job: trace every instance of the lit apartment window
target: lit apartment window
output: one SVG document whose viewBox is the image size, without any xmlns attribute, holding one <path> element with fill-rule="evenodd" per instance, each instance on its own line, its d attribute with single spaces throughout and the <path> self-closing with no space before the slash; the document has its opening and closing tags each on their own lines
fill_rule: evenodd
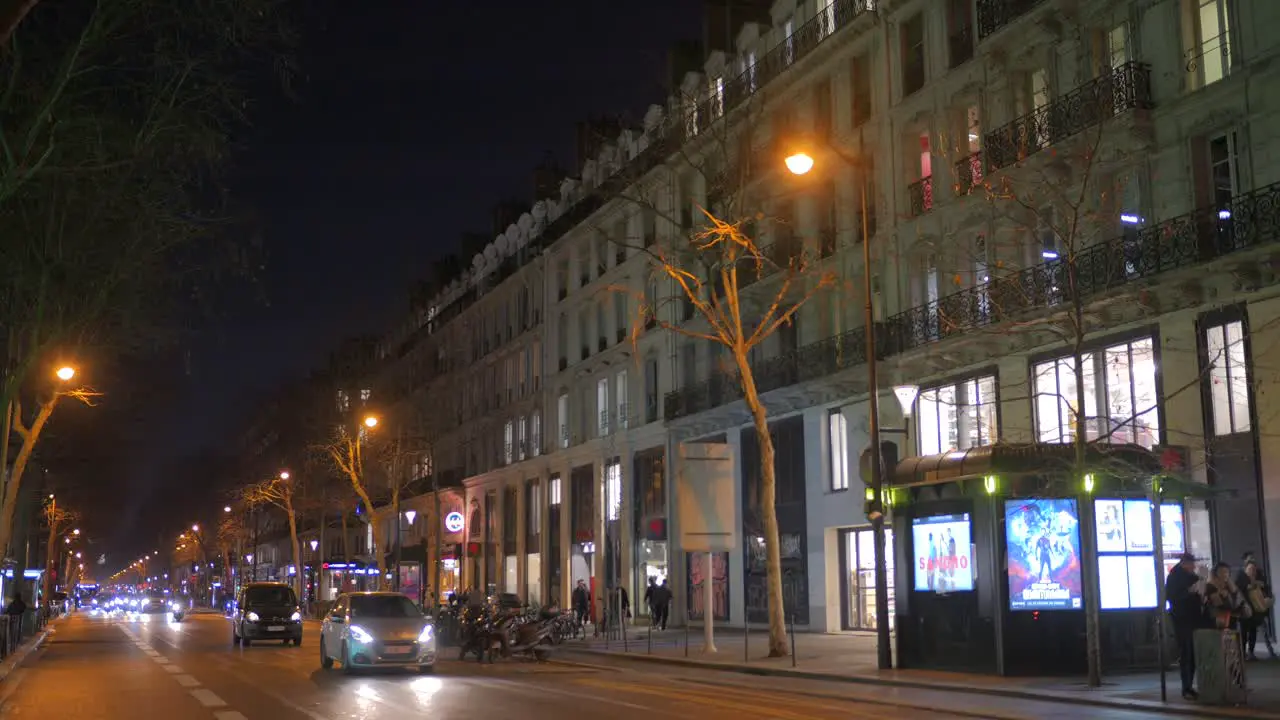
<svg viewBox="0 0 1280 720">
<path fill-rule="evenodd" d="M 1082 355 L 1084 407 L 1087 440 L 1111 443 L 1132 443 L 1151 449 L 1160 438 L 1155 350 L 1151 338 L 1141 338 L 1086 353 Z M 1033 367 L 1034 409 L 1037 438 L 1041 443 L 1071 443 L 1076 431 L 1077 386 L 1075 371 L 1075 358 L 1067 356 L 1038 363 Z"/>
<path fill-rule="evenodd" d="M 785 40 L 784 62 L 788 65 L 793 62 L 795 56 L 793 35 L 794 31 L 794 21 L 791 17 L 784 22 L 783 29 L 783 33 Z"/>
<path fill-rule="evenodd" d="M 833 491 L 847 490 L 849 486 L 849 469 L 847 426 L 847 420 L 839 408 L 829 410 L 828 423 L 829 442 L 831 457 L 831 471 L 830 486 Z"/>
<path fill-rule="evenodd" d="M 1242 321 L 1237 320 L 1207 328 L 1205 332 L 1206 359 L 1209 366 L 1208 377 L 1213 431 L 1215 436 L 1246 432 L 1251 431 L 1250 374 L 1246 358 Z"/>
<path fill-rule="evenodd" d="M 348 393 L 343 390 L 338 390 L 337 392 L 336 401 L 338 412 L 346 412 L 350 410 L 350 402 Z"/>
<path fill-rule="evenodd" d="M 527 420 L 525 416 L 521 416 L 517 419 L 516 430 L 516 458 L 521 461 L 526 458 L 527 448 Z"/>
<path fill-rule="evenodd" d="M 539 411 L 534 411 L 530 418 L 530 456 L 535 457 L 540 455 L 542 442 L 541 435 L 541 419 Z"/>
<path fill-rule="evenodd" d="M 981 376 L 956 383 L 925 389 L 918 394 L 917 426 L 921 455 L 931 455 L 989 445 L 995 442 L 998 418 L 995 376 Z"/>
<path fill-rule="evenodd" d="M 367 402 L 371 397 L 371 389 L 362 389 L 360 392 L 360 398 L 362 402 Z"/>
<path fill-rule="evenodd" d="M 1190 31 L 1188 36 L 1184 35 L 1189 46 L 1186 52 L 1187 67 L 1194 75 L 1196 83 L 1202 87 L 1222 79 L 1230 73 L 1232 65 L 1230 39 L 1230 10 L 1228 0 L 1183 0 L 1183 24 Z"/>
<path fill-rule="evenodd" d="M 568 394 L 561 394 L 557 400 L 558 443 L 561 448 L 568 448 L 570 439 L 569 428 L 569 398 Z"/>
<path fill-rule="evenodd" d="M 608 463 L 605 469 L 605 485 L 604 489 L 606 505 L 606 521 L 616 521 L 620 519 L 621 513 L 622 497 L 621 474 L 621 464 L 615 460 Z"/>
<path fill-rule="evenodd" d="M 626 429 L 628 426 L 628 396 L 627 392 L 628 374 L 624 368 L 618 372 L 616 376 L 615 387 L 615 399 L 617 423 L 620 429 Z"/>
<path fill-rule="evenodd" d="M 725 91 L 725 85 L 723 77 L 718 76 L 711 80 L 709 91 L 712 116 L 716 118 L 720 117 L 724 114 Z"/>
<path fill-rule="evenodd" d="M 819 15 L 822 19 L 822 23 L 819 32 L 820 37 L 824 37 L 834 32 L 836 21 L 836 15 L 835 0 L 819 0 Z"/>
<path fill-rule="evenodd" d="M 606 437 L 610 432 L 609 409 L 609 400 L 608 396 L 609 388 L 609 382 L 608 378 L 600 378 L 597 383 L 596 408 L 599 415 L 599 419 L 597 431 L 599 437 Z"/>
<path fill-rule="evenodd" d="M 557 474 L 551 476 L 549 483 L 549 506 L 559 506 L 562 504 L 561 483 L 561 477 Z"/>
<path fill-rule="evenodd" d="M 513 422 L 507 421 L 504 426 L 504 451 L 503 458 L 505 464 L 511 464 L 513 460 Z"/>
</svg>

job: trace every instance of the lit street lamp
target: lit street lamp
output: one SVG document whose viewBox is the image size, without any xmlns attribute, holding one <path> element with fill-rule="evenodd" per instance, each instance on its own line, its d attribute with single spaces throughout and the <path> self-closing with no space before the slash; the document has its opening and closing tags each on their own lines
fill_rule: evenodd
<svg viewBox="0 0 1280 720">
<path fill-rule="evenodd" d="M 57 378 L 63 382 L 67 382 L 73 379 L 76 374 L 75 368 L 70 366 L 61 366 L 55 373 Z"/>
<path fill-rule="evenodd" d="M 860 184 L 861 222 L 863 261 L 864 315 L 869 417 L 868 423 L 871 497 L 867 503 L 867 518 L 872 522 L 874 551 L 875 613 L 877 620 L 877 657 L 879 669 L 892 669 L 891 639 L 889 628 L 889 619 L 883 501 L 884 489 L 878 406 L 877 352 L 875 342 L 875 328 L 869 229 L 866 166 L 855 158 L 848 156 L 828 143 L 826 147 L 847 164 L 863 173 Z M 803 148 L 785 157 L 784 164 L 793 175 L 802 176 L 810 172 L 816 165 L 814 157 Z"/>
</svg>

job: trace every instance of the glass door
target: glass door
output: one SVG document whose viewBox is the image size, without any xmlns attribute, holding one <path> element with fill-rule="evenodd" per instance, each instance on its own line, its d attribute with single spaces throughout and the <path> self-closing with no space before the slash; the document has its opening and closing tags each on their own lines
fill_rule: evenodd
<svg viewBox="0 0 1280 720">
<path fill-rule="evenodd" d="M 860 630 L 873 630 L 877 628 L 879 620 L 876 615 L 875 598 L 876 591 L 874 557 L 874 533 L 870 528 L 847 531 L 844 535 L 846 544 L 845 549 L 846 596 L 848 601 L 846 624 L 849 629 Z M 889 627 L 894 629 L 894 586 L 893 531 L 886 527 L 885 536 L 886 574 L 889 580 L 888 589 Z"/>
</svg>

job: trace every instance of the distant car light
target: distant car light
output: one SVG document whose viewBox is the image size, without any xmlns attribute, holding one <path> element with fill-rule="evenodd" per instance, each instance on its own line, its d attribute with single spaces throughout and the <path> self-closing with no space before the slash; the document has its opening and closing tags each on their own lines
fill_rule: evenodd
<svg viewBox="0 0 1280 720">
<path fill-rule="evenodd" d="M 260 621 L 260 616 L 256 612 L 250 611 L 246 613 L 246 620 L 255 623 Z"/>
<path fill-rule="evenodd" d="M 427 643 L 432 640 L 434 632 L 433 626 L 427 624 L 424 628 L 418 638 L 418 643 Z"/>
<path fill-rule="evenodd" d="M 291 621 L 298 622 L 302 620 L 302 616 L 299 611 L 295 611 L 290 617 Z"/>
<path fill-rule="evenodd" d="M 352 625 L 350 628 L 350 633 L 358 642 L 367 644 L 373 642 L 374 639 L 372 635 L 363 628 L 357 625 Z"/>
</svg>

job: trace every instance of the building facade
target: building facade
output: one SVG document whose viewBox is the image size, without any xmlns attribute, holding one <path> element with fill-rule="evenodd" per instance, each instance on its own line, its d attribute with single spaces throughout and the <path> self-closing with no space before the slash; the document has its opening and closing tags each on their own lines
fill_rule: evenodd
<svg viewBox="0 0 1280 720">
<path fill-rule="evenodd" d="M 1276 379 L 1265 363 L 1280 313 L 1272 261 L 1277 241 L 1271 50 L 1260 30 L 1280 11 L 1263 0 L 1169 0 L 1162 2 L 777 0 L 768 23 L 743 23 L 733 52 L 718 51 L 642 124 L 600 144 L 556 197 L 542 198 L 425 309 L 418 322 L 457 349 L 485 339 L 484 298 L 508 298 L 522 273 L 538 273 L 541 314 L 523 339 L 503 340 L 503 348 L 541 352 L 529 406 L 541 412 L 521 436 L 500 396 L 459 423 L 477 429 L 440 444 L 464 477 L 467 519 L 463 583 L 559 602 L 580 579 L 599 591 L 622 585 L 637 599 L 647 576 L 671 579 L 680 614 L 704 610 L 688 601 L 689 559 L 678 546 L 668 481 L 675 442 L 724 441 L 734 449 L 743 543 L 713 563 L 715 612 L 731 624 L 765 621 L 759 502 L 759 450 L 749 416 L 718 344 L 696 336 L 707 328 L 649 251 L 683 242 L 703 224 L 700 207 L 749 223 L 759 247 L 778 267 L 804 266 L 839 279 L 751 352 L 753 375 L 769 414 L 777 455 L 777 505 L 788 611 L 799 626 L 820 632 L 875 628 L 874 584 L 858 457 L 868 443 L 863 243 L 869 241 L 881 432 L 905 459 L 1003 443 L 1066 443 L 1076 430 L 1075 364 L 1083 364 L 1085 432 L 1090 441 L 1182 450 L 1194 480 L 1234 494 L 1184 506 L 1187 548 L 1201 558 L 1234 562 L 1251 549 L 1280 571 L 1266 532 L 1280 521 L 1280 460 L 1270 438 Z M 473 351 L 465 361 L 427 373 L 435 390 L 415 403 L 434 409 L 491 386 L 475 374 L 489 360 Z M 814 157 L 814 171 L 799 179 L 783 170 L 782 158 L 798 146 Z M 533 249 L 505 276 L 487 268 L 512 247 Z M 891 538 L 890 561 L 903 562 L 902 539 Z M 894 385 L 918 391 L 900 405 Z M 743 294 L 770 292 L 766 277 Z M 538 438 L 522 455 L 517 440 Z"/>
</svg>

